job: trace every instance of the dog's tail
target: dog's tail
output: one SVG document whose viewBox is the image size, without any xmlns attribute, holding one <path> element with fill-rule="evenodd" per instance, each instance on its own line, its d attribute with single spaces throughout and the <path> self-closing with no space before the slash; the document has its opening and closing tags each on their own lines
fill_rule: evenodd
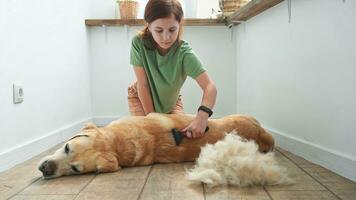
<svg viewBox="0 0 356 200">
<path fill-rule="evenodd" d="M 275 142 L 273 137 L 270 133 L 266 132 L 263 128 L 263 132 L 260 132 L 259 139 L 259 151 L 265 153 L 269 152 L 274 150 Z"/>
<path fill-rule="evenodd" d="M 259 135 L 259 151 L 262 152 L 266 153 L 270 151 L 273 151 L 275 144 L 275 142 L 273 136 L 264 129 L 261 125 L 259 121 L 255 118 L 251 116 L 246 116 L 246 118 L 250 120 L 252 124 L 253 124 L 258 127 L 259 127 L 260 130 Z"/>
</svg>

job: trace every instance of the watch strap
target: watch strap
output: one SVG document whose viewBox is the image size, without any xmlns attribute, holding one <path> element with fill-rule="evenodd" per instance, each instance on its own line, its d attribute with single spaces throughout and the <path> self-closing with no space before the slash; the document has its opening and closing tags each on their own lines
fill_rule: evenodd
<svg viewBox="0 0 356 200">
<path fill-rule="evenodd" d="M 209 117 L 213 114 L 213 111 L 209 108 L 203 105 L 201 105 L 198 109 L 198 113 L 200 110 L 205 112 L 208 113 Z"/>
</svg>

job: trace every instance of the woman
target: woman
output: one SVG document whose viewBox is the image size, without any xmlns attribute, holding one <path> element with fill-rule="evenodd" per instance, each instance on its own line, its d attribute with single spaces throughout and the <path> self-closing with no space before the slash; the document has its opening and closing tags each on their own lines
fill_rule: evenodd
<svg viewBox="0 0 356 200">
<path fill-rule="evenodd" d="M 129 87 L 129 104 L 131 115 L 146 115 L 152 112 L 167 113 L 183 113 L 183 103 L 179 94 L 182 86 L 188 76 L 196 80 L 203 92 L 202 102 L 198 109 L 195 119 L 186 127 L 181 131 L 189 138 L 195 138 L 203 136 L 207 125 L 207 120 L 211 116 L 213 107 L 215 103 L 217 91 L 215 85 L 197 57 L 187 42 L 181 40 L 183 16 L 182 7 L 178 0 L 149 0 L 146 6 L 145 11 L 144 18 L 147 23 L 146 28 L 133 38 L 130 57 L 130 63 L 134 66 L 134 70 L 137 80 L 133 85 Z"/>
</svg>

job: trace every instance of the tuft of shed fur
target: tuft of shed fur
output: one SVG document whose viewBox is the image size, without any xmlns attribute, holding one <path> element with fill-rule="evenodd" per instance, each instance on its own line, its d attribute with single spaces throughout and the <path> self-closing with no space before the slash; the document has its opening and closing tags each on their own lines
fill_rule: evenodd
<svg viewBox="0 0 356 200">
<path fill-rule="evenodd" d="M 226 184 L 239 186 L 262 185 L 282 185 L 291 184 L 293 181 L 288 176 L 285 169 L 279 166 L 276 160 L 273 151 L 265 154 L 258 152 L 258 145 L 253 141 L 247 141 L 236 134 L 236 132 L 231 133 L 226 135 L 224 139 L 214 144 L 208 144 L 202 148 L 201 152 L 194 168 L 188 171 L 187 175 L 188 179 L 197 182 L 204 182 L 209 186 L 226 185 Z"/>
</svg>

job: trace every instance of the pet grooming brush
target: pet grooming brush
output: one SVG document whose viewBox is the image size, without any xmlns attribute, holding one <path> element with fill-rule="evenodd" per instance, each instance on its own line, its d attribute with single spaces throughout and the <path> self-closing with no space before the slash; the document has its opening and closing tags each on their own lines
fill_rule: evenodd
<svg viewBox="0 0 356 200">
<path fill-rule="evenodd" d="M 179 129 L 173 128 L 175 129 L 171 129 L 173 130 L 171 131 L 176 144 L 177 147 L 182 141 L 184 137 L 183 133 L 178 130 Z M 205 131 L 206 133 L 209 129 L 209 127 L 206 127 Z"/>
</svg>

